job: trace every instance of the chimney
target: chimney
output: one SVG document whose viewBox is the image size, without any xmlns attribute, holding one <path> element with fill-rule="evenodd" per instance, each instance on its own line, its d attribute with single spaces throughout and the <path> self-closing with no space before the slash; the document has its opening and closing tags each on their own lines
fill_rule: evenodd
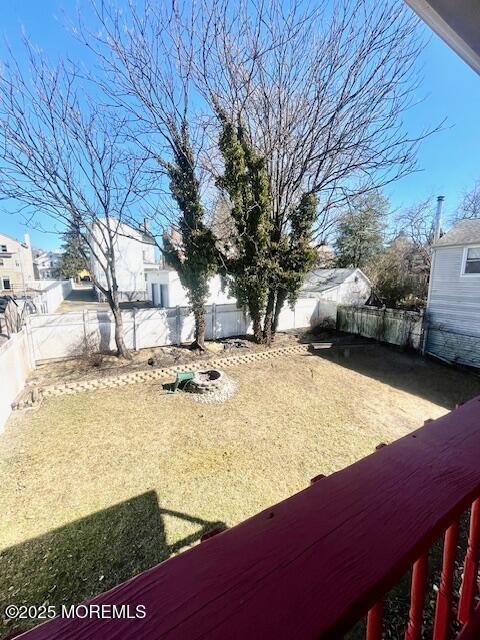
<svg viewBox="0 0 480 640">
<path fill-rule="evenodd" d="M 150 229 L 149 226 L 149 222 L 148 218 L 144 218 L 144 229 L 146 233 L 149 233 Z"/>
<path fill-rule="evenodd" d="M 434 235 L 434 244 L 439 240 L 440 236 L 441 224 L 441 220 L 444 197 L 442 194 L 437 197 L 437 206 L 435 218 Z"/>
<path fill-rule="evenodd" d="M 30 238 L 29 234 L 25 233 L 24 236 L 24 243 L 29 249 L 30 247 Z"/>
</svg>

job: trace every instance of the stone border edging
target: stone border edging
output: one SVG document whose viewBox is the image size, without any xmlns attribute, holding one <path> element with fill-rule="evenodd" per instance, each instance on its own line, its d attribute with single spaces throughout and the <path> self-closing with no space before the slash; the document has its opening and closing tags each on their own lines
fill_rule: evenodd
<svg viewBox="0 0 480 640">
<path fill-rule="evenodd" d="M 39 399 L 75 394 L 84 391 L 121 387 L 126 385 L 163 379 L 174 378 L 177 372 L 188 371 L 199 364 L 192 362 L 169 368 L 163 368 L 137 371 L 111 376 L 75 382 L 67 382 L 38 388 Z M 280 356 L 306 352 L 309 345 L 294 345 L 256 352 L 228 355 L 201 362 L 201 368 L 246 364 L 266 360 Z"/>
</svg>

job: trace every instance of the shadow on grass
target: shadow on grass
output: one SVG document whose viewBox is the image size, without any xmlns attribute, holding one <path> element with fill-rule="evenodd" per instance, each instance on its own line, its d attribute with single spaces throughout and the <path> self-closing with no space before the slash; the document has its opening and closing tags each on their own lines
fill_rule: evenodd
<svg viewBox="0 0 480 640">
<path fill-rule="evenodd" d="M 167 559 L 182 548 L 198 541 L 203 535 L 216 528 L 226 529 L 224 522 L 212 522 L 160 507 L 155 491 L 150 491 L 91 515 L 0 552 L 0 609 L 2 617 L 7 604 L 52 605 L 58 608 L 63 604 L 75 604 L 103 592 Z M 6 621 L 3 617 L 0 637 L 5 638 L 30 628 L 39 622 L 35 620 Z M 182 520 L 181 527 L 189 532 L 182 539 L 168 542 L 165 524 L 165 518 Z"/>
<path fill-rule="evenodd" d="M 346 354 L 343 347 L 329 349 L 311 350 L 310 354 L 332 362 L 393 387 L 430 401 L 447 409 L 453 409 L 457 403 L 463 403 L 480 393 L 480 378 L 474 374 L 438 363 L 412 352 L 402 351 L 398 348 L 373 342 L 363 338 L 359 340 L 357 336 L 350 336 L 352 344 L 363 341 L 363 346 L 352 347 Z M 340 343 L 349 342 L 343 334 L 339 337 Z M 311 342 L 322 341 L 314 338 Z"/>
</svg>

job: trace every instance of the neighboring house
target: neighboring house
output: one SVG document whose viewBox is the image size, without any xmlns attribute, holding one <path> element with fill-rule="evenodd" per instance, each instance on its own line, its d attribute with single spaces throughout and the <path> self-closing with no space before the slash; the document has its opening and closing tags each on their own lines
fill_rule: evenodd
<svg viewBox="0 0 480 640">
<path fill-rule="evenodd" d="M 62 254 L 57 252 L 47 252 L 40 250 L 34 250 L 34 259 L 33 259 L 35 278 L 37 280 L 46 280 L 55 279 L 56 271 L 60 263 Z"/>
<path fill-rule="evenodd" d="M 147 275 L 150 271 L 159 269 L 155 259 L 155 241 L 150 233 L 146 221 L 142 227 L 136 228 L 126 224 L 112 221 L 111 224 L 115 224 L 116 236 L 114 247 L 114 255 L 119 295 L 120 301 L 144 301 L 149 299 L 149 294 L 147 288 Z M 90 263 L 92 276 L 103 286 L 107 286 L 106 278 L 103 268 L 93 254 Z M 102 230 L 100 226 L 106 223 L 100 219 L 90 231 L 100 245 L 104 242 Z M 103 296 L 100 291 L 96 289 L 97 297 L 103 301 Z"/>
<path fill-rule="evenodd" d="M 167 264 L 163 256 L 161 256 L 160 262 L 155 265 L 151 265 L 146 273 L 147 281 L 147 296 L 152 302 L 154 306 L 163 307 L 189 306 L 187 291 L 182 285 L 178 274 L 172 267 Z M 205 304 L 231 304 L 236 302 L 235 298 L 229 296 L 228 292 L 228 288 L 220 276 L 216 275 L 210 279 L 209 286 L 209 295 Z M 181 243 L 181 236 L 178 230 L 174 226 L 167 232 L 163 236 L 168 239 L 174 246 L 179 247 Z M 220 224 L 219 218 L 217 214 L 217 224 Z M 220 210 L 217 204 L 217 212 Z"/>
<path fill-rule="evenodd" d="M 189 306 L 187 291 L 182 285 L 178 274 L 173 268 L 158 264 L 156 269 L 152 269 L 147 272 L 147 277 L 148 297 L 156 307 L 163 307 Z M 217 275 L 211 278 L 209 284 L 209 295 L 205 304 L 231 304 L 237 301 L 228 295 L 228 289 L 222 281 L 221 277 Z"/>
<path fill-rule="evenodd" d="M 478 0 L 458 0 L 454 3 L 450 0 L 406 0 L 406 2 L 433 31 L 439 36 L 468 64 L 478 73 L 480 73 L 480 39 L 478 35 L 480 31 L 480 13 Z"/>
<path fill-rule="evenodd" d="M 339 304 L 361 305 L 365 303 L 371 294 L 372 284 L 366 275 L 358 268 L 337 268 L 333 269 L 314 269 L 307 274 L 304 284 L 300 290 L 299 297 L 304 298 L 315 298 L 330 301 Z"/>
<path fill-rule="evenodd" d="M 299 294 L 299 298 L 315 298 L 339 304 L 364 304 L 371 294 L 371 282 L 360 269 L 315 269 L 308 273 Z M 149 297 L 155 306 L 166 307 L 185 306 L 189 305 L 186 289 L 182 286 L 178 275 L 175 270 L 164 265 L 158 265 L 157 270 L 148 271 L 147 278 Z M 235 298 L 230 296 L 226 284 L 219 275 L 210 278 L 209 289 L 209 295 L 205 304 L 231 304 L 236 302 Z"/>
<path fill-rule="evenodd" d="M 22 294 L 26 291 L 28 284 L 34 280 L 34 272 L 32 250 L 28 234 L 24 234 L 24 241 L 22 242 L 5 234 L 0 233 L 0 295 L 18 295 Z"/>
<path fill-rule="evenodd" d="M 426 314 L 426 325 L 424 346 L 425 351 L 448 361 L 472 366 L 480 367 L 480 220 L 462 220 L 434 244 Z"/>
</svg>

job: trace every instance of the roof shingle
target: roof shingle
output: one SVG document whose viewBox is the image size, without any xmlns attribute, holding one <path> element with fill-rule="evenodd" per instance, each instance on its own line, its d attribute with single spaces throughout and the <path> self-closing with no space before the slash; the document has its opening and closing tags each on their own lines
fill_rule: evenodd
<svg viewBox="0 0 480 640">
<path fill-rule="evenodd" d="M 435 247 L 458 245 L 476 244 L 480 244 L 480 219 L 474 219 L 472 220 L 462 220 L 456 223 L 452 229 L 443 236 L 435 243 Z"/>
</svg>

